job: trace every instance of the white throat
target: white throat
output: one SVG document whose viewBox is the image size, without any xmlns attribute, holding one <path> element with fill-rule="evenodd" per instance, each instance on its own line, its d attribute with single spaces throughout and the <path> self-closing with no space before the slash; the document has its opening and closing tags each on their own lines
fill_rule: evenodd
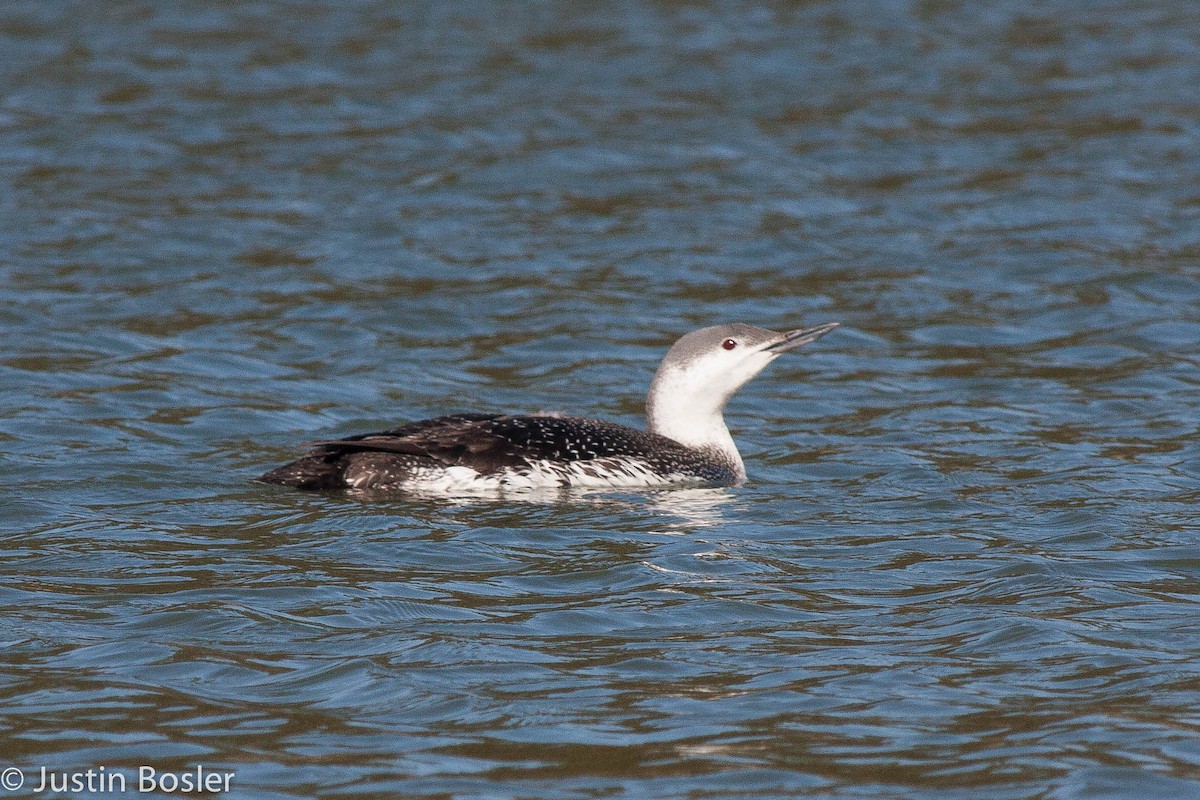
<svg viewBox="0 0 1200 800">
<path fill-rule="evenodd" d="M 703 328 L 681 337 L 670 349 L 658 367 L 648 393 L 646 408 L 649 430 L 692 448 L 707 451 L 727 461 L 740 482 L 746 478 L 743 461 L 723 419 L 724 406 L 738 390 L 780 355 L 813 341 L 837 327 L 837 322 L 780 333 L 740 323 Z"/>
<path fill-rule="evenodd" d="M 724 406 L 742 384 L 714 387 L 710 377 L 691 369 L 668 368 L 664 364 L 656 374 L 647 397 L 646 413 L 649 430 L 693 448 L 714 451 L 725 458 L 732 466 L 739 480 L 744 480 L 746 476 L 743 461 L 723 418 Z"/>
</svg>

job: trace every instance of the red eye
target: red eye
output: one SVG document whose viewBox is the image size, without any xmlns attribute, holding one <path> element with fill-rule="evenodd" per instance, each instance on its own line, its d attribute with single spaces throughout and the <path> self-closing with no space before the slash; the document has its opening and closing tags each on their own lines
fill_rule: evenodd
<svg viewBox="0 0 1200 800">
<path fill-rule="evenodd" d="M 731 350 L 737 347 L 737 343 L 734 339 L 730 338 L 723 341 L 721 346 L 726 350 Z"/>
</svg>

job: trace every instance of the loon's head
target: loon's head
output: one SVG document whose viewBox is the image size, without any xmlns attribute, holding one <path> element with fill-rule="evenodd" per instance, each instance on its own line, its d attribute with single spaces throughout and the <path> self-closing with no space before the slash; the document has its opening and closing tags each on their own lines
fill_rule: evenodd
<svg viewBox="0 0 1200 800">
<path fill-rule="evenodd" d="M 683 336 L 669 350 L 655 374 L 647 400 L 647 417 L 650 430 L 689 445 L 700 447 L 714 445 L 726 450 L 732 447 L 732 441 L 724 424 L 722 413 L 727 402 L 740 388 L 780 355 L 812 342 L 838 327 L 840 323 L 828 323 L 781 333 L 741 323 L 706 327 Z M 734 447 L 732 455 L 740 462 Z"/>
</svg>

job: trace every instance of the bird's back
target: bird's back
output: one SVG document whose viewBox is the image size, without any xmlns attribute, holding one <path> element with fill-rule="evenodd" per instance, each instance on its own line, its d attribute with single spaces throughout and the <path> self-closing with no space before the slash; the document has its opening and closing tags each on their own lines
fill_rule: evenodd
<svg viewBox="0 0 1200 800">
<path fill-rule="evenodd" d="M 664 436 L 606 421 L 553 415 L 501 415 L 461 414 L 419 421 L 385 431 L 317 443 L 305 457 L 260 476 L 261 481 L 309 489 L 346 488 L 527 488 L 561 486 L 661 486 L 685 483 L 729 485 L 738 481 L 736 469 L 719 453 L 688 447 Z"/>
</svg>

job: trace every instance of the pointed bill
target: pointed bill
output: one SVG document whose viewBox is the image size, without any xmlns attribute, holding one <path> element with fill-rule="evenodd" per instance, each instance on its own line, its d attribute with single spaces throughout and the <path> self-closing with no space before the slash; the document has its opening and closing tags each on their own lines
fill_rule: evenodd
<svg viewBox="0 0 1200 800">
<path fill-rule="evenodd" d="M 781 335 L 779 340 L 767 345 L 764 350 L 775 353 L 787 352 L 814 341 L 840 326 L 836 321 L 819 325 L 790 331 Z"/>
</svg>

